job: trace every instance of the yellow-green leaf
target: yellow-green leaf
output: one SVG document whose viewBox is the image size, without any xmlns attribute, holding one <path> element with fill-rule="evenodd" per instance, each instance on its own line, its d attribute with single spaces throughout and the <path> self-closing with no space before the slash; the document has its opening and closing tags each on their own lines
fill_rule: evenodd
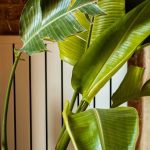
<svg viewBox="0 0 150 150">
<path fill-rule="evenodd" d="M 142 84 L 142 80 L 144 71 L 144 68 L 132 66 L 128 69 L 128 71 L 124 79 L 115 93 L 113 94 L 112 99 L 113 102 L 112 107 L 115 107 L 120 105 L 121 104 L 130 100 L 133 100 L 139 97 L 140 97 L 141 88 Z"/>
<path fill-rule="evenodd" d="M 135 109 L 133 108 L 126 107 L 111 109 L 92 109 L 76 114 L 69 114 L 69 110 L 68 105 L 67 103 L 65 109 L 63 113 L 64 121 L 66 128 L 73 143 L 75 150 L 100 150 L 102 147 L 102 150 L 134 150 L 136 145 L 137 137 L 138 139 L 139 127 L 139 122 L 138 115 Z"/>
</svg>

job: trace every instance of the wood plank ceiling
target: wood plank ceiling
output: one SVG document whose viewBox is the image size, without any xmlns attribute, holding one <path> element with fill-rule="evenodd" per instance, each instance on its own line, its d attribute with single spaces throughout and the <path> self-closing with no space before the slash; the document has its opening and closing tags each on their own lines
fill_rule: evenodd
<svg viewBox="0 0 150 150">
<path fill-rule="evenodd" d="M 26 1 L 27 0 L 0 0 L 0 35 L 18 35 L 19 33 L 19 21 L 20 15 L 22 11 L 24 5 Z"/>
</svg>

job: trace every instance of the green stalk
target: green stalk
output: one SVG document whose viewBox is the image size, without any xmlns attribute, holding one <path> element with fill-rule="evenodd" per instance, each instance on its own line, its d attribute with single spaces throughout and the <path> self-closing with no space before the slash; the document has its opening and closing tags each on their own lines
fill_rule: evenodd
<svg viewBox="0 0 150 150">
<path fill-rule="evenodd" d="M 76 113 L 80 112 L 84 103 L 84 100 L 80 100 L 82 101 L 80 102 L 78 107 L 76 111 Z"/>
<path fill-rule="evenodd" d="M 70 111 L 72 111 L 76 100 L 76 98 L 78 94 L 78 92 L 76 91 L 74 91 L 70 104 Z M 60 134 L 58 138 L 58 143 L 64 133 L 65 129 L 66 129 L 64 123 L 63 126 L 62 126 Z"/>
<path fill-rule="evenodd" d="M 9 103 L 11 88 L 15 74 L 16 68 L 19 60 L 22 53 L 23 52 L 17 51 L 15 53 L 15 61 L 12 68 L 8 84 L 6 94 L 4 103 L 4 107 L 2 119 L 2 123 L 1 136 L 2 140 L 1 138 L 1 144 L 2 150 L 8 150 L 7 137 L 7 118 Z"/>
<path fill-rule="evenodd" d="M 77 90 L 76 92 L 75 90 L 74 93 L 70 103 L 70 111 L 72 111 L 76 100 L 76 98 L 78 94 Z"/>
<path fill-rule="evenodd" d="M 55 148 L 57 150 L 65 150 L 67 147 L 70 141 L 70 137 L 67 131 L 67 130 L 64 129 L 64 131 L 61 136 Z M 77 109 L 76 113 L 78 113 L 84 111 L 85 111 L 89 104 L 83 100 L 82 99 Z"/>
</svg>

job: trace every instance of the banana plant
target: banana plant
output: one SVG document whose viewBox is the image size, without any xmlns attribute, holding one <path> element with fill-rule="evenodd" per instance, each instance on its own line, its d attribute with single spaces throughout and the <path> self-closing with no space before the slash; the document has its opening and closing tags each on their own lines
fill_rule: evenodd
<svg viewBox="0 0 150 150">
<path fill-rule="evenodd" d="M 80 32 L 86 31 L 86 30 L 78 21 L 73 12 L 80 11 L 91 16 L 105 13 L 98 7 L 97 3 L 96 5 L 96 0 L 77 0 L 72 4 L 71 5 L 71 0 L 57 0 L 53 1 L 45 0 L 28 0 L 23 10 L 22 14 L 20 18 L 20 35 L 23 42 L 23 47 L 19 50 L 14 50 L 15 56 L 15 61 L 11 71 L 10 78 L 8 83 L 8 87 L 6 93 L 4 106 L 4 110 L 2 120 L 2 127 L 1 144 L 2 150 L 8 150 L 7 139 L 7 117 L 9 102 L 10 93 L 13 80 L 15 73 L 16 68 L 19 61 L 22 53 L 25 52 L 30 55 L 32 55 L 35 53 L 39 53 L 47 50 L 46 49 L 44 42 L 45 39 L 49 39 L 53 41 L 62 41 L 67 37 L 74 35 Z"/>
<path fill-rule="evenodd" d="M 145 0 L 125 14 L 125 0 L 57 0 L 53 1 L 45 0 L 28 0 L 25 6 L 20 19 L 20 33 L 23 43 L 23 47 L 19 50 L 15 50 L 15 60 L 10 77 L 6 94 L 2 126 L 2 150 L 8 150 L 7 139 L 7 116 L 10 92 L 11 87 L 16 68 L 22 53 L 25 52 L 30 55 L 42 52 L 47 50 L 44 43 L 44 40 L 50 40 L 58 43 L 60 50 L 60 55 L 61 59 L 74 66 L 73 68 L 71 81 L 74 93 L 70 104 L 67 102 L 63 112 L 64 124 L 60 136 L 56 145 L 56 150 L 62 150 L 67 149 L 68 144 L 71 139 L 75 149 L 99 150 L 101 148 L 104 150 L 114 150 L 118 149 L 127 150 L 134 150 L 138 135 L 138 116 L 136 110 L 132 108 L 93 109 L 85 111 L 87 107 L 97 93 L 105 84 L 137 50 L 145 39 L 150 35 L 150 18 L 148 17 L 150 13 L 150 0 Z M 134 99 L 141 92 L 142 97 L 149 94 L 149 81 L 141 88 L 140 80 L 143 72 L 143 68 L 138 68 L 137 74 L 129 69 L 129 77 L 127 77 L 120 87 L 120 91 L 129 81 L 131 76 L 135 75 L 136 77 L 132 86 L 133 88 L 135 85 L 135 91 L 132 93 L 125 94 L 127 98 L 125 100 L 116 98 L 115 102 L 117 106 L 124 101 L 128 101 L 133 95 Z M 82 94 L 82 100 L 75 114 L 72 113 L 72 109 L 74 105 L 76 98 L 79 93 Z"/>
<path fill-rule="evenodd" d="M 150 35 L 150 20 L 147 16 L 149 12 L 148 8 L 150 4 L 150 1 L 145 1 L 139 5 L 129 12 L 109 28 L 98 36 L 80 58 L 75 65 L 73 69 L 72 80 L 72 85 L 75 91 L 81 93 L 83 97 L 81 103 L 81 111 L 85 109 L 87 105 L 91 102 L 93 98 L 96 94 L 103 86 L 118 70 L 132 55 L 146 38 Z M 68 140 L 66 136 L 67 132 L 64 131 L 62 137 L 66 138 L 66 142 Z M 58 145 L 61 145 L 64 150 L 67 144 L 63 148 L 64 143 L 59 142 Z M 62 149 L 58 146 L 57 149 Z"/>
<path fill-rule="evenodd" d="M 100 35 L 115 22 L 121 18 L 125 13 L 125 1 L 123 0 L 108 0 L 107 5 L 105 1 L 106 0 L 102 0 L 98 1 L 98 4 L 103 11 L 104 11 L 105 15 L 98 16 L 92 17 L 91 21 L 89 22 L 87 21 L 85 17 L 81 16 L 81 14 L 76 14 L 77 17 L 81 19 L 78 20 L 82 20 L 81 22 L 86 28 L 88 32 L 82 33 L 80 33 L 80 35 L 72 37 L 67 38 L 64 42 L 59 42 L 60 54 L 61 59 L 62 59 L 66 62 L 72 65 L 75 65 L 76 63 L 91 44 L 98 35 Z M 65 132 L 64 131 L 65 129 L 64 126 L 63 126 L 58 142 L 56 146 L 56 149 L 60 149 L 59 148 L 61 144 L 61 149 L 65 149 L 68 144 L 67 144 L 69 141 L 69 137 L 67 136 L 67 132 Z M 63 137 L 67 138 L 66 139 L 66 143 L 60 143 L 65 140 L 60 138 Z M 70 49 L 70 46 L 71 48 L 73 44 L 73 48 Z M 63 131 L 64 135 L 62 133 Z M 63 148 L 62 146 L 63 144 Z"/>
<path fill-rule="evenodd" d="M 84 54 L 75 66 L 73 70 L 72 81 L 72 85 L 74 89 L 75 90 L 83 94 L 83 98 L 86 102 L 90 103 L 92 99 L 95 95 L 103 86 L 120 68 L 132 55 L 136 49 L 150 34 L 150 18 L 148 17 L 147 16 L 150 11 L 148 8 L 150 6 L 150 2 L 148 1 L 144 1 L 144 2 L 128 13 L 123 17 L 116 23 L 111 27 L 100 35 L 96 39 L 93 43 Z"/>
</svg>

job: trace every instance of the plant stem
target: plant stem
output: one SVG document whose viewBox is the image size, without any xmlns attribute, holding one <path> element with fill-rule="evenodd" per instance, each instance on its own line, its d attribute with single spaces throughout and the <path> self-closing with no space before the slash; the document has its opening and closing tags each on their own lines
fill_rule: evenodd
<svg viewBox="0 0 150 150">
<path fill-rule="evenodd" d="M 2 150 L 8 150 L 7 139 L 7 117 L 9 104 L 9 100 L 10 96 L 11 88 L 15 74 L 16 68 L 19 60 L 22 53 L 21 51 L 16 51 L 15 54 L 15 61 L 12 68 L 8 84 L 6 94 L 4 103 L 4 107 L 2 119 L 2 125 L 1 136 L 2 140 L 1 138 L 1 144 Z"/>
<path fill-rule="evenodd" d="M 72 111 L 76 100 L 76 98 L 78 94 L 78 92 L 76 91 L 74 91 L 70 104 L 70 111 Z M 66 128 L 65 129 L 65 125 L 64 123 L 61 129 L 60 134 L 58 138 L 58 142 L 60 140 Z"/>
<path fill-rule="evenodd" d="M 75 91 L 71 100 L 70 105 L 70 111 L 72 111 L 76 100 L 76 98 L 78 94 L 78 93 L 79 92 Z"/>
<path fill-rule="evenodd" d="M 64 129 L 64 131 L 61 136 L 60 139 L 59 139 L 55 149 L 58 150 L 65 150 L 67 147 L 70 141 L 70 138 L 68 133 L 67 130 Z M 77 109 L 76 113 L 78 113 L 84 111 L 85 111 L 89 104 L 83 100 L 82 99 Z"/>
<path fill-rule="evenodd" d="M 82 99 L 77 109 L 76 113 L 80 112 L 84 103 L 84 99 L 83 101 Z"/>
<path fill-rule="evenodd" d="M 85 102 L 82 107 L 80 111 L 81 112 L 85 111 L 87 108 L 89 104 L 86 102 Z"/>
</svg>

